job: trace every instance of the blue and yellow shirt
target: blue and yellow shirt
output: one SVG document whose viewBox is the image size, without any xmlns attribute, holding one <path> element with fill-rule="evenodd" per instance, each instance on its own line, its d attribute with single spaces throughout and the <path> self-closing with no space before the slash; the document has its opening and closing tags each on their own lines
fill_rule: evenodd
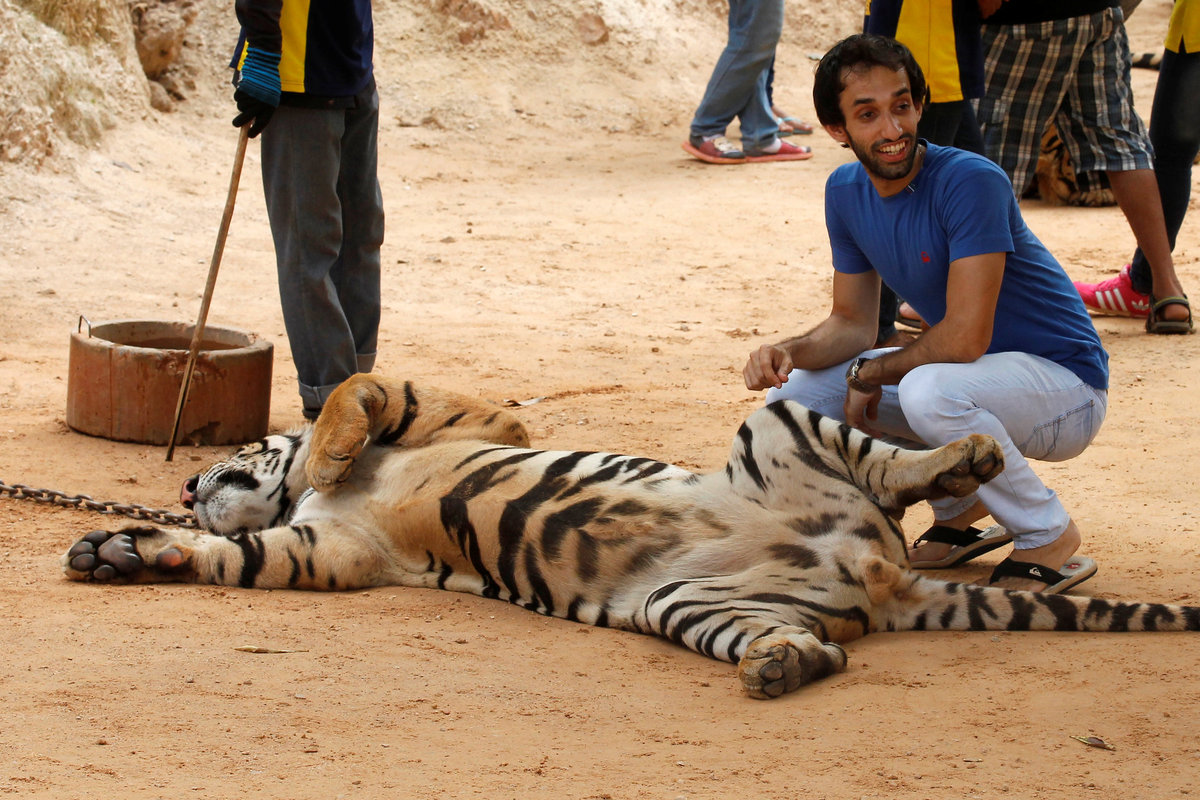
<svg viewBox="0 0 1200 800">
<path fill-rule="evenodd" d="M 864 32 L 893 38 L 906 46 L 911 52 L 924 73 L 930 91 L 930 103 L 950 102 L 981 97 L 984 91 L 983 56 L 979 28 L 981 21 L 977 0 L 868 0 L 864 22 Z"/>
<path fill-rule="evenodd" d="M 304 98 L 348 98 L 356 95 L 370 84 L 373 77 L 373 25 L 371 0 L 235 0 L 235 10 L 242 29 L 232 66 L 239 69 L 249 46 L 268 52 L 281 54 L 280 73 L 283 102 L 303 102 Z"/>
</svg>

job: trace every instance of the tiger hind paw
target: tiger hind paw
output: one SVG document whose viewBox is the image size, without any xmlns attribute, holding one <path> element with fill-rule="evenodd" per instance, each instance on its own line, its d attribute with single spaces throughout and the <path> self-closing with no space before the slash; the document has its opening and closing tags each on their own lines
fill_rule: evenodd
<svg viewBox="0 0 1200 800">
<path fill-rule="evenodd" d="M 950 467 L 938 473 L 935 479 L 936 484 L 945 492 L 956 497 L 963 497 L 977 490 L 980 485 L 989 481 L 1001 472 L 1004 467 L 1003 452 L 998 442 L 989 436 L 975 434 L 945 446 L 942 451 L 945 455 L 956 459 Z"/>
<path fill-rule="evenodd" d="M 775 633 L 763 636 L 753 641 L 739 662 L 738 671 L 743 687 L 750 696 L 757 699 L 771 699 L 796 690 L 810 682 L 844 670 L 848 660 L 844 649 L 832 642 L 822 643 L 806 631 L 795 633 Z"/>
</svg>

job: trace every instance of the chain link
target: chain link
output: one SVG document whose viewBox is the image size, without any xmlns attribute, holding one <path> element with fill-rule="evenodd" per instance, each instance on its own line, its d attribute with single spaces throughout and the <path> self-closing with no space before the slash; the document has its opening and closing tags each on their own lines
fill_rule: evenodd
<svg viewBox="0 0 1200 800">
<path fill-rule="evenodd" d="M 152 509 L 136 504 L 125 504 L 109 501 L 96 501 L 88 495 L 68 495 L 63 492 L 46 489 L 36 489 L 20 484 L 9 485 L 0 480 L 0 495 L 6 495 L 15 499 L 23 499 L 46 503 L 53 505 L 75 507 L 93 511 L 103 514 L 117 514 L 140 520 L 145 520 L 161 524 L 189 528 L 197 528 L 197 523 L 194 515 L 190 513 L 179 514 L 159 509 Z"/>
</svg>

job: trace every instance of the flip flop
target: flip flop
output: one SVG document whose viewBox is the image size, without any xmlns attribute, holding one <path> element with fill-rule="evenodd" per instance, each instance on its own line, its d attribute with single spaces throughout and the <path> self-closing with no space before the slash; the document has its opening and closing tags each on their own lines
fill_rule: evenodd
<svg viewBox="0 0 1200 800">
<path fill-rule="evenodd" d="M 813 132 L 813 126 L 797 117 L 789 116 L 779 117 L 779 122 L 786 124 L 791 128 L 788 131 L 780 130 L 778 135 L 782 137 L 796 135 L 811 135 Z"/>
<path fill-rule="evenodd" d="M 1028 579 L 1046 583 L 1046 588 L 1042 589 L 1038 594 L 1056 594 L 1065 592 L 1087 580 L 1097 573 L 1098 567 L 1093 559 L 1082 556 L 1074 556 L 1058 571 L 1043 566 L 1027 562 L 1016 561 L 1011 558 L 1006 559 L 996 566 L 989 580 L 993 584 L 1004 577 L 1014 577 Z"/>
<path fill-rule="evenodd" d="M 1150 301 L 1151 307 L 1145 325 L 1147 332 L 1154 334 L 1191 334 L 1194 328 L 1190 305 L 1186 296 L 1170 296 L 1159 299 L 1150 294 Z M 1186 320 L 1174 320 L 1160 319 L 1159 314 L 1160 310 L 1170 305 L 1180 305 L 1188 309 L 1188 316 Z"/>
<path fill-rule="evenodd" d="M 1012 541 L 1012 537 L 1001 525 L 993 525 L 983 530 L 970 526 L 964 531 L 940 525 L 934 525 L 913 542 L 914 546 L 927 542 L 935 542 L 953 545 L 953 549 L 944 558 L 934 561 L 920 561 L 911 563 L 912 569 L 943 569 L 956 567 Z"/>
</svg>

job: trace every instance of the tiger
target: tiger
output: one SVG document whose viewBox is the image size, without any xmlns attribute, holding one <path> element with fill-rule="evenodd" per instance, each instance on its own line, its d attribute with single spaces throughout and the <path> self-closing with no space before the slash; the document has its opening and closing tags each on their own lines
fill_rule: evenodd
<svg viewBox="0 0 1200 800">
<path fill-rule="evenodd" d="M 61 558 L 66 578 L 110 584 L 178 581 L 255 588 L 335 591 L 394 585 L 471 593 L 576 622 L 658 636 L 706 656 L 736 664 L 742 690 L 754 699 L 776 698 L 848 667 L 846 645 L 872 632 L 929 630 L 1200 631 L 1200 608 L 1033 593 L 933 579 L 910 569 L 901 519 L 905 508 L 923 500 L 968 495 L 1003 471 L 1003 452 L 993 438 L 976 434 L 933 450 L 899 448 L 788 400 L 761 406 L 739 426 L 725 468 L 702 474 L 650 458 L 604 452 L 533 449 L 521 420 L 505 408 L 414 382 L 367 374 L 352 377 L 333 392 L 315 424 L 251 443 L 183 484 L 181 498 L 203 530 L 144 526 L 84 534 Z"/>
</svg>

